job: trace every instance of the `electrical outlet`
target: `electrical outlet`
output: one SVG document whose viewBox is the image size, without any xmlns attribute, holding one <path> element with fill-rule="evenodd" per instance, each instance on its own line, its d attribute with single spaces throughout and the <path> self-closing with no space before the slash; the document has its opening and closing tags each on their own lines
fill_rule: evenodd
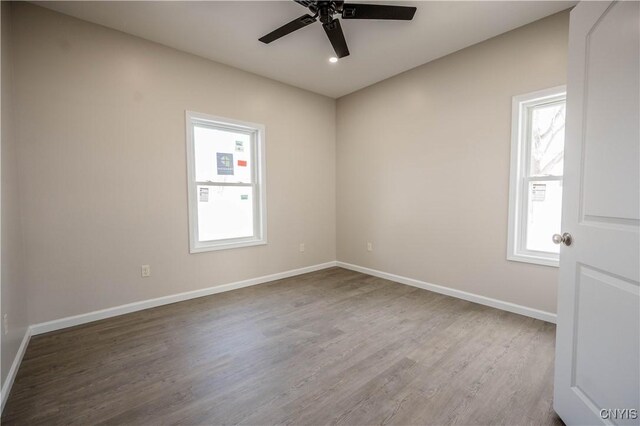
<svg viewBox="0 0 640 426">
<path fill-rule="evenodd" d="M 3 316 L 3 328 L 5 336 L 7 334 L 8 334 L 9 329 L 8 324 L 8 314 L 5 313 Z"/>
<path fill-rule="evenodd" d="M 373 246 L 372 242 L 367 242 L 367 251 L 371 252 L 372 250 L 373 252 Z"/>
<path fill-rule="evenodd" d="M 299 246 L 299 252 L 305 252 L 305 243 L 300 243 Z"/>
<path fill-rule="evenodd" d="M 150 265 L 142 265 L 141 268 L 141 276 L 144 278 L 150 277 L 151 275 L 151 270 Z"/>
</svg>

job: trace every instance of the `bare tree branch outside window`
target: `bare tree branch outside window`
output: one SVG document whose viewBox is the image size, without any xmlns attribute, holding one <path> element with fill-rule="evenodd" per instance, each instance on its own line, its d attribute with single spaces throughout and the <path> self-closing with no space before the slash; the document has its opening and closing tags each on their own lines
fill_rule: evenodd
<svg viewBox="0 0 640 426">
<path fill-rule="evenodd" d="M 563 162 L 563 149 L 561 149 L 555 155 L 551 155 L 553 151 L 551 147 L 558 147 L 553 143 L 564 136 L 565 122 L 565 103 L 555 106 L 555 113 L 552 119 L 546 123 L 542 122 L 544 120 L 536 120 L 532 128 L 531 173 L 534 175 L 542 176 L 551 175 L 556 166 Z M 546 124 L 543 129 L 539 126 Z"/>
</svg>

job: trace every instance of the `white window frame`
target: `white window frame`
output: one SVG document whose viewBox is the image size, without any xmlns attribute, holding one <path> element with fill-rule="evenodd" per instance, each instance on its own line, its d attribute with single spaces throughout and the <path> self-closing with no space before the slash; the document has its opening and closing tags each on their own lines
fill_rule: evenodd
<svg viewBox="0 0 640 426">
<path fill-rule="evenodd" d="M 266 190 L 265 155 L 265 125 L 253 123 L 190 111 L 186 111 L 186 143 L 188 182 L 189 236 L 190 246 L 190 253 L 195 253 L 267 244 Z M 247 184 L 242 183 L 196 182 L 195 161 L 194 129 L 195 125 L 249 134 L 251 142 L 252 162 L 252 182 Z M 197 185 L 218 186 L 251 186 L 254 190 L 254 235 L 250 237 L 224 239 L 200 242 L 198 236 L 198 206 Z"/>
<path fill-rule="evenodd" d="M 512 124 L 510 182 L 508 232 L 508 247 L 507 260 L 523 262 L 555 267 L 559 267 L 559 255 L 555 253 L 529 250 L 525 247 L 528 218 L 528 189 L 530 180 L 541 181 L 562 181 L 564 176 L 546 176 L 530 177 L 530 145 L 529 135 L 531 111 L 533 107 L 555 102 L 566 99 L 566 87 L 565 85 L 512 97 Z"/>
</svg>

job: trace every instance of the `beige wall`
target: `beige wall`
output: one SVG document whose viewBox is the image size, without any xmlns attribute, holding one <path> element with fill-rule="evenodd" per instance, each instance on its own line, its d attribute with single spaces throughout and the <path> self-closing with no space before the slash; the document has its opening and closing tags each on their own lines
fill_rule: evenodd
<svg viewBox="0 0 640 426">
<path fill-rule="evenodd" d="M 16 122 L 19 138 L 21 198 L 29 291 L 29 321 L 36 323 L 136 301 L 203 288 L 335 260 L 335 100 L 324 97 L 26 3 L 14 4 Z M 184 112 L 188 110 L 265 124 L 266 133 L 268 227 L 269 245 L 189 255 Z M 140 279 L 140 264 L 151 264 L 152 278 Z M 298 253 L 298 243 L 306 242 L 306 252 Z"/>
<path fill-rule="evenodd" d="M 17 152 L 16 140 L 12 117 L 13 102 L 12 91 L 11 31 L 10 6 L 8 2 L 2 2 L 0 7 L 1 19 L 1 126 L 1 215 L 1 312 L 8 315 L 8 335 L 1 331 L 1 380 L 3 385 L 28 326 L 27 313 L 27 288 L 23 276 L 23 257 L 19 208 Z"/>
<path fill-rule="evenodd" d="M 557 268 L 506 261 L 511 115 L 512 96 L 566 83 L 569 13 L 562 12 L 427 64 L 342 98 L 337 101 L 337 244 L 338 260 L 551 312 L 556 312 Z M 374 242 L 374 251 L 366 252 L 366 241 Z"/>
</svg>

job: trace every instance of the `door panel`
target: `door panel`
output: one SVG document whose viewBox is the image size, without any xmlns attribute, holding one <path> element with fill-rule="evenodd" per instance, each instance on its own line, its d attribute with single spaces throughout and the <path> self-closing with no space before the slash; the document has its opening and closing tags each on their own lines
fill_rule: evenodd
<svg viewBox="0 0 640 426">
<path fill-rule="evenodd" d="M 578 307 L 575 322 L 577 326 L 574 338 L 574 371 L 571 384 L 597 407 L 636 407 L 638 398 L 637 378 L 640 374 L 640 366 L 634 357 L 640 344 L 640 337 L 637 333 L 623 336 L 615 332 L 620 324 L 640 316 L 639 304 L 634 301 L 638 296 L 638 284 L 579 264 L 576 291 Z M 617 395 L 609 391 L 618 387 L 632 391 Z M 618 368 L 619 364 L 630 366 L 629 370 Z"/>
<path fill-rule="evenodd" d="M 640 126 L 640 4 L 636 2 L 581 2 L 571 12 L 567 98 L 562 231 L 572 234 L 573 244 L 560 248 L 560 278 L 559 282 L 554 407 L 566 424 L 639 424 L 637 416 L 640 404 Z"/>
<path fill-rule="evenodd" d="M 639 181 L 638 159 L 640 154 L 639 138 L 637 97 L 628 94 L 640 92 L 640 64 L 637 59 L 638 43 L 638 22 L 625 16 L 634 6 L 620 2 L 613 4 L 595 24 L 587 35 L 586 52 L 584 123 L 585 129 L 583 137 L 585 162 L 584 171 L 584 215 L 594 221 L 603 220 L 618 223 L 617 219 L 632 219 L 637 222 L 640 218 L 638 206 L 640 194 L 630 186 L 620 184 L 630 180 Z"/>
</svg>

